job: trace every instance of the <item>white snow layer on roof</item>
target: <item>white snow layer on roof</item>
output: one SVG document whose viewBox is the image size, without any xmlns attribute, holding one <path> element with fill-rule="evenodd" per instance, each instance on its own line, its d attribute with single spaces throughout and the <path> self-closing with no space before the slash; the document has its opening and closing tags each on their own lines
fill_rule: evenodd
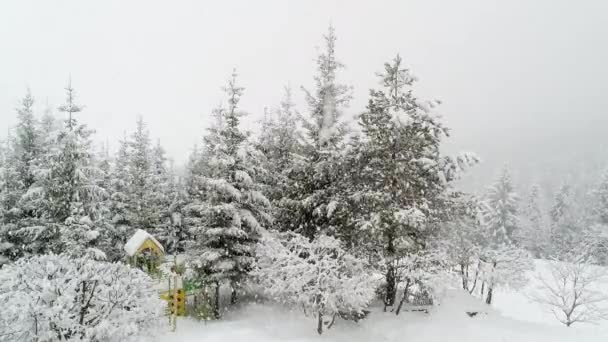
<svg viewBox="0 0 608 342">
<path fill-rule="evenodd" d="M 164 252 L 163 246 L 151 235 L 147 232 L 139 228 L 135 233 L 127 242 L 124 246 L 124 250 L 129 256 L 133 256 L 141 246 L 148 238 L 152 241 Z"/>
</svg>

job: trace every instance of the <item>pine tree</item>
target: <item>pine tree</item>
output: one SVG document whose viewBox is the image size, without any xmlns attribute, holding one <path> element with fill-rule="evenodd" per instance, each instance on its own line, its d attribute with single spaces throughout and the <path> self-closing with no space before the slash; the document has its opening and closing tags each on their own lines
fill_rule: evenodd
<svg viewBox="0 0 608 342">
<path fill-rule="evenodd" d="M 499 178 L 488 190 L 485 201 L 484 216 L 484 229 L 486 245 L 480 259 L 485 263 L 484 278 L 484 284 L 487 288 L 486 303 L 492 304 L 495 287 L 502 283 L 522 276 L 523 272 L 529 267 L 529 259 L 526 252 L 518 248 L 514 236 L 519 233 L 520 224 L 518 204 L 519 198 L 514 189 L 508 169 L 504 168 Z M 513 272 L 513 277 L 506 275 Z"/>
<path fill-rule="evenodd" d="M 408 69 L 402 67 L 401 59 L 398 55 L 392 62 L 385 64 L 384 72 L 378 74 L 383 90 L 371 90 L 367 110 L 358 118 L 363 134 L 361 138 L 353 140 L 349 159 L 350 169 L 355 171 L 348 177 L 354 181 L 348 195 L 353 201 L 354 227 L 350 229 L 360 234 L 369 234 L 368 238 L 355 240 L 368 242 L 366 249 L 381 251 L 386 261 L 385 274 L 386 282 L 385 305 L 392 306 L 395 301 L 397 285 L 397 263 L 405 256 L 425 248 L 432 223 L 437 220 L 435 209 L 442 194 L 453 175 L 443 171 L 451 169 L 451 159 L 440 156 L 439 147 L 442 137 L 447 135 L 447 130 L 432 111 L 435 104 L 421 101 L 414 96 L 412 88 L 415 80 Z"/>
<path fill-rule="evenodd" d="M 550 210 L 549 214 L 551 221 L 551 248 L 553 257 L 562 258 L 574 248 L 583 237 L 580 233 L 571 193 L 570 186 L 564 183 L 560 187 L 558 191 L 555 195 L 554 202 Z"/>
<path fill-rule="evenodd" d="M 346 212 L 346 204 L 343 197 L 343 172 L 342 164 L 345 141 L 344 137 L 347 132 L 347 126 L 341 119 L 343 109 L 347 106 L 351 98 L 351 87 L 338 83 L 336 79 L 337 73 L 344 66 L 336 59 L 335 52 L 336 38 L 334 28 L 330 26 L 328 33 L 324 38 L 326 47 L 317 58 L 317 73 L 314 78 L 316 87 L 314 92 L 304 89 L 309 110 L 309 117 L 300 116 L 305 135 L 303 140 L 301 153 L 289 175 L 289 185 L 281 205 L 286 214 L 278 222 L 279 226 L 299 233 L 311 239 L 321 233 L 335 236 L 344 224 Z"/>
<path fill-rule="evenodd" d="M 17 169 L 23 193 L 32 186 L 36 180 L 35 172 L 36 168 L 36 164 L 41 156 L 41 139 L 39 131 L 38 124 L 33 112 L 33 108 L 34 100 L 29 89 L 26 95 L 21 102 L 21 106 L 17 111 L 19 121 L 16 130 L 16 139 L 15 152 L 19 159 Z"/>
<path fill-rule="evenodd" d="M 257 180 L 259 164 L 256 151 L 249 145 L 246 134 L 240 130 L 240 118 L 243 114 L 238 105 L 244 89 L 236 84 L 236 72 L 232 76 L 225 89 L 228 99 L 228 108 L 214 113 L 221 113 L 221 125 L 217 125 L 210 129 L 206 138 L 204 156 L 210 158 L 206 163 L 209 167 L 205 169 L 202 175 L 195 177 L 195 189 L 191 190 L 192 201 L 186 210 L 190 216 L 188 220 L 194 241 L 189 251 L 195 261 L 196 269 L 204 280 L 216 284 L 216 294 L 215 315 L 219 318 L 219 288 L 222 283 L 229 282 L 232 289 L 232 303 L 237 299 L 237 288 L 252 268 L 254 259 L 254 249 L 260 233 L 269 220 L 268 213 L 270 203 L 261 192 L 261 185 Z"/>
<path fill-rule="evenodd" d="M 596 217 L 596 221 L 601 224 L 608 226 L 608 169 L 602 175 L 600 181 L 598 185 L 594 191 L 595 199 L 594 213 Z"/>
<path fill-rule="evenodd" d="M 514 242 L 514 235 L 519 227 L 518 208 L 518 204 L 519 198 L 514 189 L 508 169 L 504 168 L 499 178 L 488 190 L 486 197 L 486 207 L 484 220 L 493 242 L 500 244 Z"/>
<path fill-rule="evenodd" d="M 291 89 L 285 86 L 285 93 L 280 105 L 277 109 L 266 114 L 265 119 L 262 124 L 262 130 L 257 143 L 259 150 L 265 155 L 264 168 L 267 172 L 264 178 L 265 188 L 264 193 L 272 203 L 275 211 L 273 216 L 278 217 L 277 222 L 285 222 L 291 220 L 289 210 L 284 210 L 282 201 L 286 192 L 289 190 L 289 175 L 293 172 L 297 156 L 300 150 L 299 138 L 301 138 L 297 126 L 297 114 L 292 98 Z"/>
<path fill-rule="evenodd" d="M 169 217 L 169 223 L 164 232 L 164 241 L 166 241 L 166 249 L 171 253 L 176 254 L 183 253 L 186 249 L 187 245 L 191 240 L 188 226 L 183 218 L 185 209 L 189 203 L 189 197 L 182 179 L 175 179 L 175 176 L 170 191 L 170 200 L 171 202 L 168 209 Z"/>
<path fill-rule="evenodd" d="M 19 199 L 19 185 L 17 182 L 18 177 L 17 166 L 17 160 L 15 160 L 12 145 L 13 138 L 9 135 L 0 148 L 0 223 L 0 261 L 7 260 L 14 260 L 22 256 L 23 252 L 21 247 L 23 242 L 22 238 L 17 233 L 17 224 L 15 222 L 19 215 L 14 211 L 15 205 Z"/>
<path fill-rule="evenodd" d="M 170 207 L 172 203 L 175 190 L 173 189 L 175 185 L 175 177 L 172 172 L 168 167 L 168 161 L 164 150 L 158 140 L 152 151 L 151 196 L 151 206 L 156 220 L 154 230 L 154 234 L 164 246 L 167 241 L 168 231 L 172 225 L 172 219 Z"/>
<path fill-rule="evenodd" d="M 100 217 L 99 202 L 103 200 L 108 193 L 97 184 L 102 174 L 94 163 L 91 148 L 91 136 L 93 132 L 84 125 L 79 124 L 74 114 L 80 112 L 83 108 L 75 103 L 75 93 L 70 82 L 66 88 L 66 103 L 59 107 L 59 111 L 67 113 L 67 118 L 64 129 L 57 136 L 57 149 L 51 151 L 50 162 L 47 176 L 42 180 L 42 189 L 48 206 L 47 217 L 59 228 L 62 244 L 71 246 L 76 245 L 85 245 L 89 242 L 81 239 L 83 235 L 94 235 L 98 233 L 92 225 L 82 225 L 83 234 L 77 234 L 74 225 L 83 221 L 92 222 Z"/>
<path fill-rule="evenodd" d="M 130 214 L 129 220 L 132 224 L 134 229 L 148 229 L 154 225 L 157 221 L 152 206 L 152 158 L 152 154 L 149 134 L 145 123 L 140 116 L 137 121 L 136 130 L 131 136 L 129 142 L 128 181 L 129 187 L 128 191 Z"/>
<path fill-rule="evenodd" d="M 547 240 L 549 237 L 549 232 L 548 232 L 540 205 L 540 189 L 538 185 L 533 185 L 528 196 L 523 212 L 524 216 L 524 221 L 519 239 L 524 246 L 538 258 L 543 257 L 547 248 Z"/>
</svg>

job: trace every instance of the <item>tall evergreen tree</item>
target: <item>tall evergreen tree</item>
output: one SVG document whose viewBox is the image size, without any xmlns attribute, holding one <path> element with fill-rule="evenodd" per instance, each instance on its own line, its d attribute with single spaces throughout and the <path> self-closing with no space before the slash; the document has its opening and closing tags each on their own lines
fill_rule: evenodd
<svg viewBox="0 0 608 342">
<path fill-rule="evenodd" d="M 99 204 L 108 193 L 99 185 L 102 173 L 94 162 L 93 154 L 91 148 L 91 136 L 93 132 L 84 125 L 80 124 L 74 114 L 81 112 L 82 107 L 75 103 L 75 93 L 70 82 L 66 88 L 66 103 L 59 107 L 60 112 L 66 113 L 67 117 L 64 128 L 60 131 L 57 137 L 57 147 L 51 151 L 47 175 L 41 182 L 41 188 L 48 206 L 46 216 L 55 225 L 59 227 L 62 245 L 71 247 L 80 246 L 85 250 L 92 245 L 100 233 L 92 222 L 100 218 Z"/>
<path fill-rule="evenodd" d="M 494 241 L 499 243 L 508 242 L 515 242 L 514 235 L 519 227 L 519 213 L 518 204 L 519 198 L 514 189 L 508 169 L 504 168 L 499 178 L 488 190 L 486 197 L 486 208 L 484 218 L 485 223 Z"/>
<path fill-rule="evenodd" d="M 385 271 L 386 284 L 385 305 L 392 306 L 395 301 L 397 285 L 397 265 L 404 256 L 423 250 L 432 231 L 432 224 L 438 220 L 437 207 L 448 182 L 454 178 L 453 165 L 463 165 L 476 161 L 467 154 L 455 159 L 440 156 L 439 149 L 441 139 L 449 133 L 433 112 L 434 102 L 424 102 L 414 97 L 413 88 L 415 80 L 408 69 L 401 65 L 402 59 L 398 56 L 390 63 L 386 63 L 383 72 L 378 74 L 382 90 L 371 90 L 367 110 L 358 117 L 363 135 L 353 141 L 349 161 L 353 183 L 348 193 L 353 205 L 355 234 L 367 234 L 368 238 L 355 240 L 368 242 L 366 248 L 381 252 L 386 260 Z"/>
<path fill-rule="evenodd" d="M 149 229 L 155 224 L 156 220 L 152 206 L 152 157 L 152 153 L 149 133 L 143 120 L 140 116 L 137 120 L 136 129 L 131 136 L 129 143 L 129 152 L 128 171 L 129 187 L 128 191 L 130 212 L 131 216 L 129 220 L 132 224 L 134 229 Z"/>
<path fill-rule="evenodd" d="M 572 251 L 572 250 L 581 240 L 583 236 L 579 226 L 578 218 L 575 212 L 574 204 L 572 198 L 571 189 L 569 185 L 564 183 L 560 187 L 555 195 L 553 204 L 550 210 L 549 214 L 551 221 L 551 243 L 553 257 L 561 258 Z"/>
<path fill-rule="evenodd" d="M 228 98 L 228 107 L 215 113 L 221 113 L 221 123 L 211 129 L 205 139 L 205 150 L 203 154 L 210 159 L 206 163 L 209 167 L 205 169 L 202 175 L 195 178 L 195 190 L 191 191 L 192 201 L 186 210 L 189 214 L 189 220 L 194 241 L 189 252 L 194 258 L 196 269 L 204 280 L 216 284 L 216 296 L 215 315 L 219 317 L 219 288 L 222 283 L 230 283 L 232 290 L 232 303 L 237 299 L 237 287 L 253 266 L 255 245 L 259 235 L 269 220 L 268 213 L 270 202 L 261 192 L 261 184 L 257 181 L 259 173 L 259 164 L 257 153 L 248 143 L 247 136 L 240 128 L 240 119 L 244 114 L 238 106 L 244 89 L 236 84 L 236 72 L 232 77 L 224 89 Z"/>
<path fill-rule="evenodd" d="M 262 125 L 262 131 L 257 142 L 258 148 L 265 155 L 264 167 L 267 172 L 264 178 L 265 188 L 264 192 L 269 199 L 273 204 L 274 211 L 274 216 L 278 218 L 277 223 L 291 220 L 289 210 L 284 210 L 282 201 L 286 192 L 289 190 L 289 175 L 293 172 L 294 168 L 300 148 L 300 137 L 297 125 L 297 114 L 292 98 L 291 89 L 285 86 L 285 93 L 280 105 L 276 110 L 268 112 Z"/>
<path fill-rule="evenodd" d="M 336 59 L 335 52 L 336 35 L 334 29 L 331 25 L 325 39 L 325 48 L 317 57 L 317 73 L 314 78 L 315 82 L 315 92 L 304 90 L 309 112 L 308 118 L 300 116 L 305 135 L 303 140 L 301 153 L 289 175 L 289 184 L 281 207 L 288 212 L 278 225 L 286 229 L 295 231 L 311 239 L 321 233 L 335 235 L 344 224 L 346 212 L 346 204 L 342 196 L 344 183 L 342 163 L 347 127 L 344 121 L 341 121 L 342 112 L 351 99 L 351 87 L 337 82 L 337 72 L 344 66 Z"/>
</svg>

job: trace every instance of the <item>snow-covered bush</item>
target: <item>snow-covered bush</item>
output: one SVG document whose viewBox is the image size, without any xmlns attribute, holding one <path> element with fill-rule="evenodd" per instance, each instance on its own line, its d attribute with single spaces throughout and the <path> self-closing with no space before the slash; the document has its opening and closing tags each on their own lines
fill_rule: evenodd
<svg viewBox="0 0 608 342">
<path fill-rule="evenodd" d="M 526 275 L 527 272 L 534 269 L 534 265 L 528 252 L 522 249 L 512 245 L 505 245 L 486 250 L 482 255 L 481 260 L 481 277 L 487 290 L 486 303 L 491 304 L 494 289 L 498 287 L 505 287 L 515 289 L 521 289 L 529 280 Z"/>
<path fill-rule="evenodd" d="M 21 259 L 13 264 L 5 265 L 0 271 L 0 306 L 2 310 L 0 317 L 0 341 L 134 341 L 154 333 L 162 326 L 164 305 L 153 288 L 149 278 L 145 273 L 124 264 L 101 262 L 86 258 L 77 259 L 62 255 L 43 255 Z"/>
<path fill-rule="evenodd" d="M 318 331 L 321 335 L 324 326 L 330 329 L 337 316 L 355 316 L 364 315 L 364 310 L 373 298 L 377 282 L 367 269 L 363 262 L 346 252 L 335 238 L 322 235 L 311 241 L 297 233 L 281 233 L 276 235 L 270 234 L 265 235 L 257 250 L 258 262 L 257 267 L 253 273 L 268 296 L 278 301 L 303 309 L 305 314 L 315 316 L 318 321 Z"/>
<path fill-rule="evenodd" d="M 448 271 L 450 265 L 447 260 L 445 253 L 441 250 L 433 248 L 409 254 L 399 260 L 396 269 L 398 282 L 401 283 L 402 296 L 395 312 L 398 316 L 404 304 L 409 304 L 415 306 L 421 306 L 433 304 L 433 300 L 443 293 L 452 281 L 453 279 Z"/>
</svg>

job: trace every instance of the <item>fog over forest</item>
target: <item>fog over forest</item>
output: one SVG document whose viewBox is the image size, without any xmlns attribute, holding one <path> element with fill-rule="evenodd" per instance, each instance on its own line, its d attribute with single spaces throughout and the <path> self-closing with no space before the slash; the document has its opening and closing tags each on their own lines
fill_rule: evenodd
<svg viewBox="0 0 608 342">
<path fill-rule="evenodd" d="M 582 1 L 573 6 L 570 1 L 491 1 L 469 0 L 457 2 L 429 1 L 386 1 L 375 4 L 357 1 L 256 2 L 236 1 L 209 4 L 196 1 L 179 1 L 172 4 L 146 1 L 106 1 L 94 5 L 68 1 L 47 2 L 27 1 L 0 4 L 0 40 L 2 44 L 2 62 L 0 66 L 0 135 L 15 123 L 14 111 L 27 86 L 33 91 L 38 111 L 59 106 L 63 98 L 63 88 L 70 77 L 88 111 L 80 119 L 96 130 L 96 141 L 113 141 L 134 128 L 136 116 L 143 115 L 154 138 L 158 138 L 178 165 L 182 164 L 209 124 L 209 112 L 222 100 L 219 87 L 235 66 L 247 91 L 241 107 L 251 114 L 244 120 L 253 131 L 265 108 L 277 106 L 283 85 L 291 84 L 299 111 L 305 110 L 300 86 L 311 86 L 316 45 L 329 22 L 337 28 L 337 54 L 346 67 L 338 77 L 354 87 L 354 96 L 346 115 L 357 115 L 365 109 L 369 88 L 376 85 L 374 73 L 379 71 L 383 62 L 398 52 L 419 79 L 419 94 L 443 101 L 439 109 L 452 133 L 446 148 L 451 151 L 475 151 L 484 162 L 463 179 L 468 189 L 483 190 L 506 162 L 511 167 L 517 186 L 525 188 L 532 182 L 544 182 L 553 189 L 563 181 L 580 185 L 589 183 L 606 166 L 607 148 L 608 100 L 603 91 L 608 80 L 605 13 L 608 7 L 605 1 Z"/>
</svg>

